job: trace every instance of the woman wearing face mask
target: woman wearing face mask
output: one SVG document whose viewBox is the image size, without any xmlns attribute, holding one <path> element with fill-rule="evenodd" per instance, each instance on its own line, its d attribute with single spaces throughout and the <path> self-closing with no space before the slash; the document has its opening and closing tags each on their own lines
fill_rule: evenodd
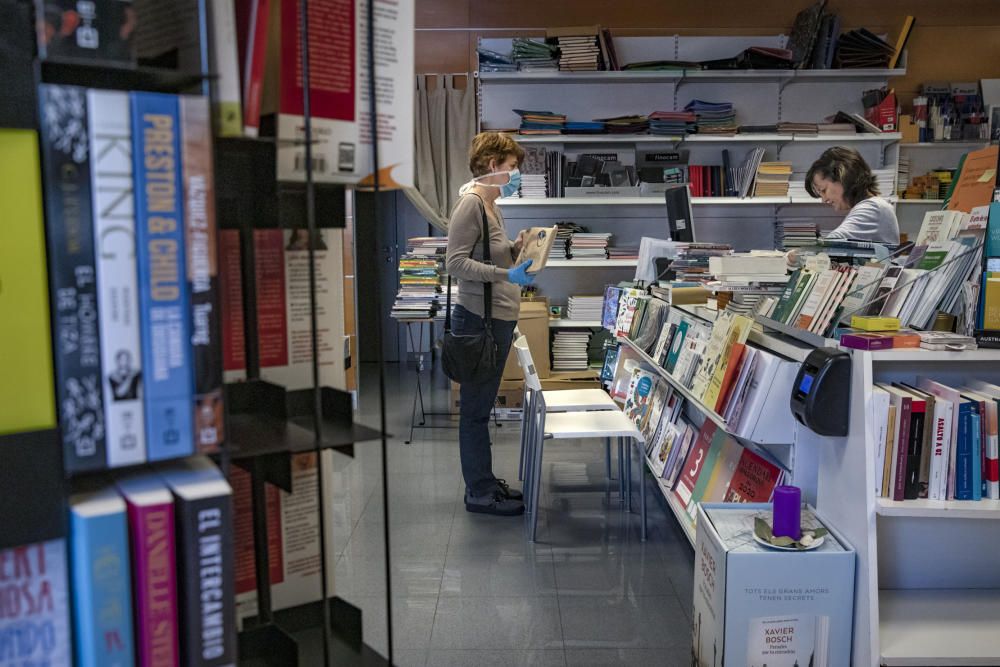
<svg viewBox="0 0 1000 667">
<path fill-rule="evenodd" d="M 899 244 L 899 227 L 893 206 L 880 196 L 875 177 L 862 157 L 856 150 L 846 147 L 832 147 L 824 152 L 813 164 L 807 174 L 805 181 L 806 190 L 811 196 L 819 198 L 837 211 L 847 213 L 839 226 L 828 234 L 826 238 L 870 241 L 889 244 Z"/>
<path fill-rule="evenodd" d="M 523 241 L 523 233 L 513 242 L 508 238 L 503 218 L 496 203 L 497 198 L 517 192 L 520 182 L 519 166 L 524 156 L 524 150 L 509 136 L 494 132 L 483 132 L 474 137 L 470 151 L 470 168 L 474 178 L 462 188 L 449 222 L 446 262 L 448 273 L 459 280 L 457 301 L 452 314 L 452 331 L 460 335 L 474 334 L 483 330 L 484 283 L 492 283 L 491 320 L 494 339 L 497 345 L 498 366 L 493 377 L 483 382 L 461 383 L 459 435 L 462 470 L 466 486 L 465 503 L 467 511 L 501 515 L 518 515 L 524 512 L 522 493 L 509 488 L 504 480 L 493 475 L 489 422 L 520 309 L 520 286 L 532 284 L 533 278 L 527 271 L 530 261 L 514 266 Z M 485 212 L 489 234 L 491 264 L 484 263 L 482 248 L 483 212 Z"/>
</svg>

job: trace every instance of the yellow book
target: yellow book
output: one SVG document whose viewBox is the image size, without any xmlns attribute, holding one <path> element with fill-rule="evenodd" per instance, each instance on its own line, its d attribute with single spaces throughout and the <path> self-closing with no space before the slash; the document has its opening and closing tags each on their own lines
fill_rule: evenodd
<svg viewBox="0 0 1000 667">
<path fill-rule="evenodd" d="M 873 332 L 890 331 L 897 331 L 901 328 L 899 319 L 894 317 L 866 316 L 854 315 L 851 319 L 851 327 L 857 329 Z"/>
<path fill-rule="evenodd" d="M 733 318 L 725 335 L 721 348 L 716 355 L 710 360 L 703 358 L 702 364 L 708 364 L 704 389 L 699 395 L 703 404 L 710 409 L 714 410 L 720 394 L 733 347 L 737 343 L 745 343 L 752 325 L 752 320 L 744 316 L 740 315 Z M 709 356 L 708 350 L 705 356 Z"/>
<path fill-rule="evenodd" d="M 1000 275 L 996 272 L 988 272 L 984 286 L 983 303 L 983 329 L 989 331 L 1000 330 Z"/>
<path fill-rule="evenodd" d="M 44 229 L 37 133 L 29 130 L 0 129 L 0 198 L 5 212 L 0 230 L 0 363 L 0 434 L 53 428 L 56 424 Z"/>
</svg>

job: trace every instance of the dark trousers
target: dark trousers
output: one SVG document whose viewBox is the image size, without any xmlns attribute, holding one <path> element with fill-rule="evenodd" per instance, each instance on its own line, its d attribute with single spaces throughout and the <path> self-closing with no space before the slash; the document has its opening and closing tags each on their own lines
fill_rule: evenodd
<svg viewBox="0 0 1000 667">
<path fill-rule="evenodd" d="M 474 495 L 483 495 L 497 488 L 492 468 L 492 458 L 489 428 L 489 421 L 501 380 L 507 356 L 511 346 L 516 322 L 493 318 L 491 322 L 497 349 L 498 367 L 493 377 L 485 381 L 476 383 L 462 383 L 460 387 L 460 408 L 459 439 L 462 470 L 467 489 Z M 482 332 L 484 327 L 483 319 L 457 304 L 452 312 L 452 331 L 457 334 L 468 335 Z"/>
</svg>

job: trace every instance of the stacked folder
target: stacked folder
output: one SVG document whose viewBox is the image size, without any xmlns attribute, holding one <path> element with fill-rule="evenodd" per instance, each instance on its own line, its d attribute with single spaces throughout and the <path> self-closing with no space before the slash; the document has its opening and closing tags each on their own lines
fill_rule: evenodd
<svg viewBox="0 0 1000 667">
<path fill-rule="evenodd" d="M 895 51 L 891 45 L 867 29 L 861 28 L 844 33 L 838 40 L 835 61 L 840 68 L 882 68 L 887 67 Z"/>
<path fill-rule="evenodd" d="M 697 115 L 696 128 L 698 133 L 717 134 L 735 134 L 738 128 L 734 108 L 731 102 L 709 102 L 695 99 L 688 103 L 685 107 L 685 111 L 692 112 Z"/>
<path fill-rule="evenodd" d="M 519 129 L 519 133 L 527 135 L 540 135 L 561 134 L 566 118 L 565 114 L 557 114 L 549 111 L 525 110 L 516 109 L 512 110 L 521 117 L 521 124 Z"/>
<path fill-rule="evenodd" d="M 513 38 L 512 43 L 512 55 L 519 71 L 550 71 L 559 69 L 558 50 L 555 46 L 544 42 L 525 38 Z"/>
<path fill-rule="evenodd" d="M 569 252 L 572 259 L 607 259 L 607 248 L 612 235 L 611 233 L 596 232 L 594 233 L 574 233 L 570 242 Z"/>
<path fill-rule="evenodd" d="M 563 133 L 568 134 L 600 134 L 605 132 L 606 128 L 604 123 L 599 121 L 568 121 L 564 123 Z"/>
<path fill-rule="evenodd" d="M 648 116 L 650 134 L 661 136 L 683 136 L 696 131 L 697 114 L 690 112 L 655 111 Z"/>
<path fill-rule="evenodd" d="M 638 115 L 633 115 L 629 116 L 621 116 L 612 118 L 596 119 L 596 122 L 603 123 L 608 133 L 613 134 L 630 134 L 645 133 L 649 128 L 649 122 L 646 116 Z"/>
</svg>

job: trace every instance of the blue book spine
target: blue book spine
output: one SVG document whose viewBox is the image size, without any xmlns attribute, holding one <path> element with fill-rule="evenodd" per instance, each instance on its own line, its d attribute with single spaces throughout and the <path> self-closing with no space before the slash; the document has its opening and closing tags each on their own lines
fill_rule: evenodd
<svg viewBox="0 0 1000 667">
<path fill-rule="evenodd" d="M 959 407 L 959 425 L 956 455 L 955 500 L 971 500 L 973 496 L 973 484 L 971 418 L 971 402 L 962 402 Z"/>
<path fill-rule="evenodd" d="M 193 454 L 193 376 L 190 341 L 191 323 L 190 299 L 185 257 L 179 109 L 177 96 L 155 93 L 132 93 L 131 98 L 140 314 L 148 459 L 156 461 Z"/>
<path fill-rule="evenodd" d="M 970 437 L 972 444 L 971 452 L 972 479 L 972 500 L 980 501 L 983 496 L 982 458 L 983 454 L 981 432 L 981 416 L 976 412 L 972 412 L 970 422 Z"/>
<path fill-rule="evenodd" d="M 134 665 L 134 644 L 132 622 L 131 575 L 125 502 L 112 491 L 110 499 L 97 501 L 111 506 L 109 511 L 92 511 L 71 497 L 70 533 L 72 561 L 73 613 L 76 667 L 130 667 Z"/>
<path fill-rule="evenodd" d="M 45 211 L 52 318 L 56 395 L 66 471 L 73 472 L 106 468 L 105 420 L 102 394 L 97 285 L 92 210 L 86 91 L 74 86 L 42 85 L 39 90 L 42 157 L 45 186 Z"/>
</svg>

